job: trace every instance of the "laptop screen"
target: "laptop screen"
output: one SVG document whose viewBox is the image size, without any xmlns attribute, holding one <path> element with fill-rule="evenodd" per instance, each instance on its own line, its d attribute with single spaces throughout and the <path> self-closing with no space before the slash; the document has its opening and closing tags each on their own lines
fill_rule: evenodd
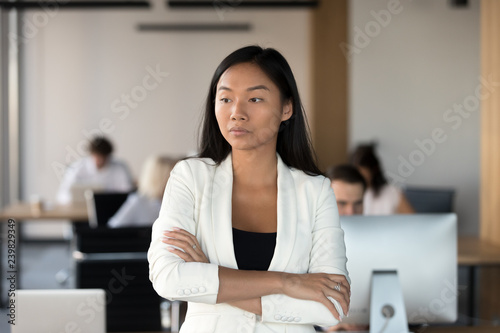
<svg viewBox="0 0 500 333">
<path fill-rule="evenodd" d="M 15 315 L 10 318 L 15 325 L 11 325 L 11 333 L 44 332 L 64 333 L 68 332 L 95 333 L 105 333 L 106 328 L 105 321 L 106 298 L 105 291 L 101 289 L 49 289 L 45 290 L 17 290 L 15 296 L 11 299 L 9 304 L 14 310 Z"/>
</svg>

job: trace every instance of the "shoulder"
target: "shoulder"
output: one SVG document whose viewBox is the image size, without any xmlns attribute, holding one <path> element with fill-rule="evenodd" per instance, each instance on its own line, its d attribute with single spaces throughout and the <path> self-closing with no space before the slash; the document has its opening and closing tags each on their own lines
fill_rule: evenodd
<svg viewBox="0 0 500 333">
<path fill-rule="evenodd" d="M 70 164 L 69 165 L 68 167 L 72 169 L 80 169 L 92 164 L 92 161 L 90 157 L 84 157 Z"/>
<path fill-rule="evenodd" d="M 172 171 L 173 174 L 200 173 L 211 173 L 217 168 L 217 164 L 211 159 L 207 158 L 198 158 L 192 157 L 194 158 L 188 158 L 177 162 L 175 166 Z"/>
<path fill-rule="evenodd" d="M 110 167 L 124 169 L 128 169 L 128 168 L 127 164 L 123 161 L 119 159 L 117 159 L 112 157 L 111 159 L 110 157 L 109 165 Z"/>
<path fill-rule="evenodd" d="M 389 197 L 395 197 L 399 198 L 399 197 L 401 194 L 401 190 L 397 187 L 394 185 L 390 184 L 386 184 L 382 189 L 381 194 L 382 194 Z"/>
<path fill-rule="evenodd" d="M 322 175 L 309 175 L 302 171 L 294 168 L 289 168 L 290 171 L 294 180 L 295 185 L 297 188 L 297 190 L 305 191 L 306 193 L 310 193 L 325 194 L 331 191 L 333 194 L 330 184 L 330 180 L 326 177 Z"/>
<path fill-rule="evenodd" d="M 401 190 L 397 187 L 391 184 L 387 184 L 382 187 L 382 188 L 379 193 L 378 196 L 375 197 L 373 193 L 371 193 L 371 198 L 375 201 L 382 203 L 383 202 L 394 205 L 398 203 L 400 199 L 401 195 Z M 370 199 L 369 195 L 367 199 Z"/>
<path fill-rule="evenodd" d="M 313 185 L 319 186 L 323 186 L 325 183 L 329 183 L 329 179 L 326 177 L 322 175 L 310 175 L 301 170 L 292 167 L 288 167 L 292 175 L 296 181 L 301 182 L 307 183 Z"/>
<path fill-rule="evenodd" d="M 215 174 L 215 170 L 220 167 L 211 159 L 207 158 L 187 158 L 176 163 L 170 175 L 169 182 L 171 178 L 173 182 L 174 181 L 179 181 L 189 186 L 193 186 L 196 184 L 200 185 L 203 184 L 209 184 L 208 180 L 213 178 Z"/>
</svg>

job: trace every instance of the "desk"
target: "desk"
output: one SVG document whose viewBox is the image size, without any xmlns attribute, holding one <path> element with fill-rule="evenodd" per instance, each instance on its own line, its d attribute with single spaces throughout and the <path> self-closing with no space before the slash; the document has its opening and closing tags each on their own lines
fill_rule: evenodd
<svg viewBox="0 0 500 333">
<path fill-rule="evenodd" d="M 477 292 L 475 287 L 478 268 L 482 266 L 500 266 L 500 247 L 494 245 L 482 240 L 477 237 L 467 236 L 463 236 L 458 238 L 458 265 L 463 266 L 468 268 L 469 282 L 469 307 L 468 314 L 471 318 L 471 324 L 474 324 L 473 321 L 477 316 Z M 500 328 L 496 330 L 500 333 Z"/>
<path fill-rule="evenodd" d="M 494 265 L 500 265 L 500 247 L 491 244 L 476 237 L 468 236 L 461 236 L 458 240 L 458 264 L 464 266 Z"/>
<path fill-rule="evenodd" d="M 465 327 L 445 326 L 447 327 L 428 327 L 418 332 L 425 333 L 500 333 L 500 327 L 485 326 Z"/>
<path fill-rule="evenodd" d="M 6 207 L 0 211 L 0 223 L 4 221 L 6 225 L 9 220 L 15 220 L 15 225 L 16 245 L 15 249 L 16 255 L 16 273 L 18 277 L 17 282 L 18 283 L 20 275 L 21 244 L 22 240 L 20 227 L 20 223 L 26 220 L 35 221 L 51 220 L 64 221 L 70 220 L 73 222 L 77 222 L 88 223 L 88 217 L 86 205 L 85 203 L 81 203 L 69 205 L 57 205 L 50 209 L 42 210 L 38 212 L 33 211 L 29 203 L 16 203 Z M 3 281 L 3 261 L 7 257 L 0 252 L 0 267 L 2 267 L 2 272 L 0 272 L 0 280 Z M 0 288 L 0 304 L 2 304 L 3 298 L 2 290 Z M 0 226 L 1 229 L 3 226 L 3 222 Z"/>
<path fill-rule="evenodd" d="M 0 213 L 0 220 L 5 221 L 12 219 L 16 220 L 16 222 L 24 220 L 61 220 L 82 221 L 87 222 L 88 220 L 87 208 L 85 203 L 81 203 L 69 205 L 55 205 L 52 209 L 42 210 L 37 213 L 32 210 L 30 204 L 26 203 L 17 203 L 5 207 Z"/>
</svg>

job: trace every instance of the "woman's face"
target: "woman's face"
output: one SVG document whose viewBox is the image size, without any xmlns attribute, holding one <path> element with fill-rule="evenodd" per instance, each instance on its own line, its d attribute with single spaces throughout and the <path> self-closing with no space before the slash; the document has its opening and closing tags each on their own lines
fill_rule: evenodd
<svg viewBox="0 0 500 333">
<path fill-rule="evenodd" d="M 215 104 L 215 115 L 222 134 L 234 150 L 247 150 L 268 148 L 275 150 L 279 127 L 281 122 L 289 119 L 293 112 L 291 102 L 282 103 L 279 89 L 272 81 L 257 65 L 250 63 L 243 63 L 232 66 L 223 73 L 217 85 Z"/>
</svg>

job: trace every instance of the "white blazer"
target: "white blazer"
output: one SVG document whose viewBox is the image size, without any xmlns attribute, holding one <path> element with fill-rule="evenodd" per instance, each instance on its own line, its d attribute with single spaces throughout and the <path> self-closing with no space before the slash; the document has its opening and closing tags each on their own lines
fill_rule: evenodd
<svg viewBox="0 0 500 333">
<path fill-rule="evenodd" d="M 261 296 L 262 317 L 226 304 L 216 304 L 219 285 L 218 266 L 237 269 L 232 240 L 231 202 L 232 196 L 232 159 L 230 154 L 218 167 L 211 159 L 189 159 L 179 162 L 172 171 L 166 188 L 159 217 L 153 225 L 152 240 L 148 255 L 151 281 L 158 294 L 167 299 L 188 301 L 188 310 L 185 321 L 181 329 L 181 333 L 210 332 L 257 332 L 314 332 L 313 325 L 331 326 L 339 323 L 323 304 L 313 301 L 301 300 L 282 295 Z M 312 273 L 321 272 L 348 276 L 343 231 L 340 226 L 336 201 L 328 179 L 322 176 L 308 176 L 304 172 L 288 167 L 278 155 L 277 239 L 274 255 L 268 270 L 295 273 Z M 161 242 L 162 232 L 173 227 L 179 227 L 195 235 L 210 263 L 187 263 L 167 250 L 167 245 Z M 332 299 L 336 307 L 340 309 L 339 304 Z"/>
</svg>

